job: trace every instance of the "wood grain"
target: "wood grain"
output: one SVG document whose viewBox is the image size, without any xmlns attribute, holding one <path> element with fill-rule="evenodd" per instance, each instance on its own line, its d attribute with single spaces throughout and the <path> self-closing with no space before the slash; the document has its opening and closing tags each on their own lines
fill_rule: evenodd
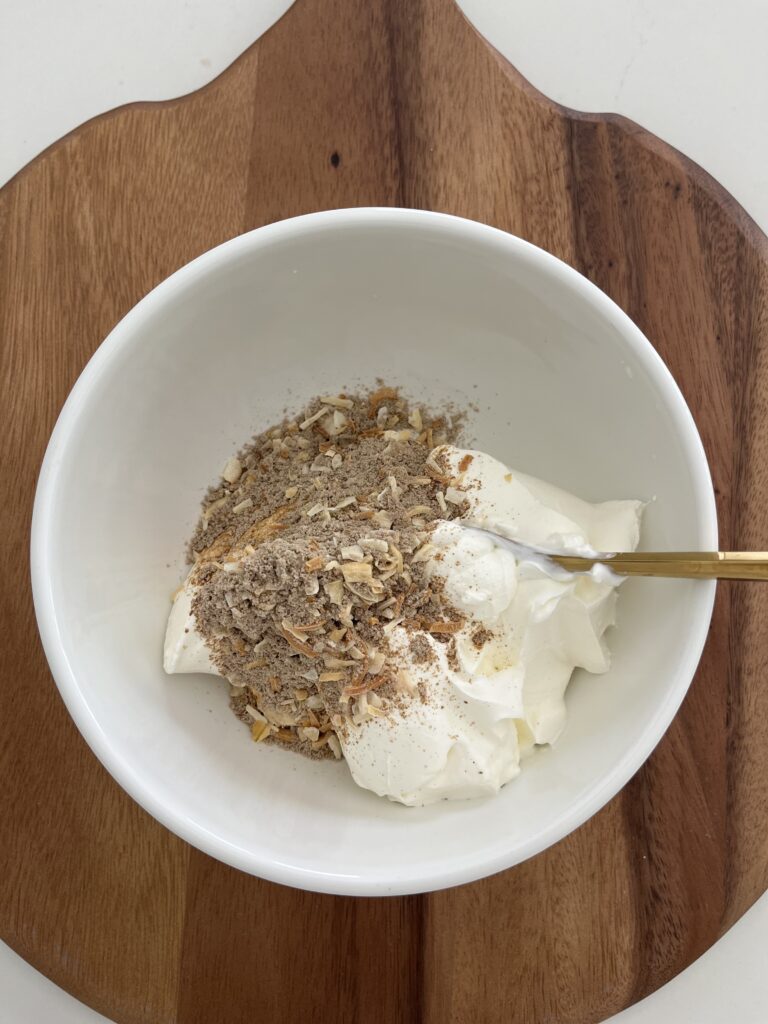
<svg viewBox="0 0 768 1024">
<path fill-rule="evenodd" d="M 699 168 L 625 119 L 564 110 L 539 95 L 474 32 L 450 0 L 300 0 L 280 22 L 207 89 L 169 104 L 131 106 L 90 122 L 41 155 L 0 192 L 0 450 L 2 454 L 0 768 L 0 937 L 58 983 L 122 1024 L 190 1024 L 291 1021 L 571 1024 L 597 1022 L 661 985 L 710 946 L 768 886 L 768 689 L 765 678 L 768 589 L 721 585 L 708 647 L 688 698 L 656 753 L 619 796 L 581 829 L 540 857 L 490 880 L 430 896 L 383 900 L 344 899 L 296 892 L 245 876 L 192 850 L 152 820 L 118 788 L 81 741 L 55 690 L 36 635 L 27 567 L 29 521 L 36 475 L 54 419 L 84 363 L 117 320 L 153 285 L 200 252 L 240 232 L 282 217 L 329 207 L 394 204 L 444 210 L 498 225 L 556 253 L 606 290 L 641 327 L 667 362 L 692 406 L 714 471 L 723 548 L 761 549 L 768 529 L 768 242 L 733 200 Z"/>
</svg>

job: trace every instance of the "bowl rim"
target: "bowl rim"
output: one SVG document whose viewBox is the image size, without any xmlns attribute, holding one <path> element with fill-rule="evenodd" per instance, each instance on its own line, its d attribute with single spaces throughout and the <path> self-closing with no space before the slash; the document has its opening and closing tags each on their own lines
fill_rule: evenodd
<svg viewBox="0 0 768 1024">
<path fill-rule="evenodd" d="M 648 371 L 666 403 L 690 469 L 706 542 L 714 551 L 717 547 L 717 519 L 714 490 L 705 451 L 691 412 L 669 369 L 644 334 L 613 300 L 580 273 L 550 253 L 510 233 L 479 222 L 443 213 L 392 207 L 361 207 L 310 213 L 257 228 L 211 248 L 163 280 L 126 313 L 97 348 L 76 381 L 60 413 L 48 443 L 39 474 L 32 515 L 30 557 L 33 600 L 41 640 L 54 680 L 69 712 L 88 745 L 119 785 L 158 821 L 193 846 L 231 866 L 274 882 L 317 892 L 359 896 L 407 895 L 455 886 L 495 874 L 545 850 L 575 830 L 619 792 L 651 754 L 672 721 L 693 680 L 709 630 L 717 584 L 701 583 L 701 606 L 681 654 L 681 666 L 646 729 L 604 779 L 580 798 L 564 815 L 524 841 L 489 854 L 480 848 L 472 857 L 412 869 L 394 866 L 390 873 L 360 874 L 330 872 L 293 865 L 222 839 L 156 796 L 135 772 L 132 764 L 116 752 L 81 692 L 73 666 L 65 653 L 51 583 L 52 548 L 51 533 L 64 451 L 80 415 L 114 359 L 158 309 L 181 290 L 244 253 L 320 231 L 353 228 L 409 230 L 427 227 L 469 243 L 494 246 L 527 261 L 542 273 L 581 293 L 586 302 L 614 327 Z"/>
</svg>

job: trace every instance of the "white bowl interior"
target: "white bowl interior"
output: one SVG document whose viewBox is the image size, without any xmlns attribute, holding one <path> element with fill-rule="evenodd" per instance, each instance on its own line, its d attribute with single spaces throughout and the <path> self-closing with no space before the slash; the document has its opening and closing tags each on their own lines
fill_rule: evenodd
<svg viewBox="0 0 768 1024">
<path fill-rule="evenodd" d="M 614 664 L 607 676 L 578 676 L 569 690 L 567 730 L 554 748 L 538 751 L 497 798 L 409 810 L 356 788 L 343 764 L 314 763 L 275 749 L 256 746 L 228 709 L 227 686 L 208 676 L 165 676 L 160 659 L 170 596 L 185 571 L 183 553 L 203 493 L 230 454 L 249 437 L 321 391 L 384 377 L 418 399 L 474 404 L 469 430 L 476 447 L 591 500 L 638 497 L 648 501 L 641 544 L 646 548 L 712 548 L 716 540 L 711 486 L 697 434 L 671 378 L 640 334 L 607 299 L 559 262 L 509 236 L 451 218 L 392 211 L 356 211 L 300 219 L 247 235 L 197 261 L 156 290 L 119 325 L 89 366 L 65 408 L 46 460 L 35 512 L 33 574 L 41 633 L 61 691 L 85 736 L 113 774 L 150 811 L 193 843 L 236 866 L 279 881 L 327 891 L 373 893 L 417 891 L 470 880 L 521 860 L 563 836 L 601 806 L 641 764 L 672 717 L 694 672 L 711 612 L 713 586 L 687 582 L 630 580 L 621 590 L 618 627 L 609 635 Z"/>
</svg>

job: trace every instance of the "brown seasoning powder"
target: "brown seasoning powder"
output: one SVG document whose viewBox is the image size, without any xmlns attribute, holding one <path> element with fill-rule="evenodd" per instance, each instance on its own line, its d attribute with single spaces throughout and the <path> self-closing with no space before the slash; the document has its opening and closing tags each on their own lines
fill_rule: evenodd
<svg viewBox="0 0 768 1024">
<path fill-rule="evenodd" d="M 464 508 L 443 498 L 446 487 L 461 488 L 440 457 L 440 446 L 456 441 L 463 419 L 452 411 L 439 417 L 409 405 L 395 389 L 383 386 L 370 393 L 316 398 L 299 417 L 264 431 L 225 464 L 221 482 L 209 490 L 190 547 L 196 593 L 191 608 L 217 668 L 231 683 L 231 706 L 258 742 L 274 742 L 314 757 L 342 756 L 337 736 L 371 716 L 385 716 L 392 705 L 405 710 L 412 699 L 424 699 L 408 685 L 407 663 L 400 663 L 388 643 L 388 631 L 399 624 L 409 632 L 410 663 L 425 663 L 435 658 L 425 633 L 446 644 L 450 662 L 456 661 L 454 635 L 463 619 L 444 597 L 440 580 L 426 577 L 430 532 L 439 521 L 458 517 Z"/>
</svg>

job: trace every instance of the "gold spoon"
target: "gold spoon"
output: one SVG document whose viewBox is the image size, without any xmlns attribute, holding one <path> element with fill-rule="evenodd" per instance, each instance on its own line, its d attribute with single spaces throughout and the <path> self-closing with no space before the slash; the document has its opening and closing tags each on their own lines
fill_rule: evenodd
<svg viewBox="0 0 768 1024">
<path fill-rule="evenodd" d="M 748 580 L 768 580 L 768 552 L 630 552 L 589 558 L 565 555 L 555 555 L 549 556 L 557 565 L 571 572 L 587 572 L 596 564 L 602 564 L 618 575 L 676 578 Z"/>
<path fill-rule="evenodd" d="M 616 575 L 676 578 L 748 580 L 768 580 L 768 552 L 651 552 L 599 553 L 587 557 L 555 552 L 511 540 L 485 528 L 463 523 L 466 528 L 489 536 L 498 544 L 510 550 L 520 560 L 538 563 L 545 572 L 548 567 L 558 567 L 570 573 L 586 573 L 597 565 L 603 565 Z"/>
</svg>

